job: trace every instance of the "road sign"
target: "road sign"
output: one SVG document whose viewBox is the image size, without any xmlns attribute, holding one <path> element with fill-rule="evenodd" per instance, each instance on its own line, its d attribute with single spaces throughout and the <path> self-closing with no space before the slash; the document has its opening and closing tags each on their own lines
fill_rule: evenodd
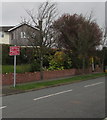
<svg viewBox="0 0 107 120">
<path fill-rule="evenodd" d="M 11 56 L 16 55 L 20 55 L 20 46 L 11 46 L 10 49 L 9 55 Z"/>
<path fill-rule="evenodd" d="M 16 55 L 20 55 L 20 46 L 11 46 L 10 49 L 9 55 L 12 56 L 14 56 L 14 88 L 16 85 Z"/>
</svg>

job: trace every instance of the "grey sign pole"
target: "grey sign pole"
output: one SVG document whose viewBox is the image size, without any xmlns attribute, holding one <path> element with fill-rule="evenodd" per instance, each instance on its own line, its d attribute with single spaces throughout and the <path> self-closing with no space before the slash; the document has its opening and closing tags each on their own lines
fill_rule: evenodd
<svg viewBox="0 0 107 120">
<path fill-rule="evenodd" d="M 12 86 L 16 87 L 16 55 L 20 55 L 20 47 L 15 45 L 16 46 L 11 46 L 10 49 L 9 55 L 12 56 L 14 56 L 14 85 Z"/>
<path fill-rule="evenodd" d="M 16 85 L 16 55 L 14 55 L 14 88 Z"/>
</svg>

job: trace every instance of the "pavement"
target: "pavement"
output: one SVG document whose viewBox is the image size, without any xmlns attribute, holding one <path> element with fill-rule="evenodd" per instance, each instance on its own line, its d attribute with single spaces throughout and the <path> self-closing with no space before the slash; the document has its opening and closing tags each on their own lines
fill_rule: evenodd
<svg viewBox="0 0 107 120">
<path fill-rule="evenodd" d="M 16 94 L 8 96 L 4 96 L 2 97 L 2 101 L 3 105 L 0 108 L 2 111 L 3 118 L 92 118 L 105 118 L 105 77 L 100 77 L 102 78 L 98 78 L 90 80 L 80 82 L 67 85 L 65 85 L 49 88 L 39 90 L 35 91 L 32 91 L 20 94 Z"/>
</svg>

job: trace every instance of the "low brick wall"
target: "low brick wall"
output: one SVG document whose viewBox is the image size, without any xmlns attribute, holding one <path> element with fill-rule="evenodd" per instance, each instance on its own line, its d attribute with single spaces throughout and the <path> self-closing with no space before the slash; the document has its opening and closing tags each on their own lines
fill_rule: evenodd
<svg viewBox="0 0 107 120">
<path fill-rule="evenodd" d="M 70 69 L 68 70 L 51 71 L 45 71 L 43 72 L 44 76 L 44 80 L 54 79 L 57 78 L 69 76 L 75 75 L 76 69 Z M 23 83 L 30 82 L 39 81 L 40 79 L 40 72 L 36 72 L 32 73 L 28 72 L 30 73 L 26 73 L 22 74 L 20 73 L 16 74 L 16 82 L 19 83 Z M 13 73 L 9 73 L 11 74 L 3 74 L 2 77 L 2 85 L 9 85 L 13 84 Z"/>
<path fill-rule="evenodd" d="M 46 80 L 58 78 L 70 76 L 77 75 L 82 73 L 82 70 L 72 69 L 67 69 L 65 70 L 51 71 L 45 71 L 43 72 L 44 76 L 44 80 Z M 16 74 L 16 83 L 24 83 L 38 81 L 40 80 L 40 72 L 36 72 L 32 73 L 28 72 L 30 73 L 25 73 L 21 74 L 21 73 Z M 12 85 L 13 83 L 13 73 L 8 73 L 10 74 L 2 74 L 2 85 Z M 92 71 L 90 70 L 86 70 L 86 73 L 92 73 Z M 97 70 L 99 72 L 102 70 Z M 0 83 L 1 85 L 1 81 Z"/>
<path fill-rule="evenodd" d="M 22 83 L 31 82 L 35 81 L 40 80 L 40 73 L 38 72 L 34 72 L 36 73 L 26 73 L 22 74 L 20 73 L 16 74 L 16 83 Z M 13 73 L 9 73 L 11 74 L 3 74 L 2 77 L 2 85 L 9 85 L 13 84 L 14 77 Z"/>
<path fill-rule="evenodd" d="M 76 69 L 66 69 L 68 70 L 64 70 L 50 71 L 44 71 L 44 78 L 45 80 L 57 78 L 69 76 L 75 75 L 76 71 Z"/>
</svg>

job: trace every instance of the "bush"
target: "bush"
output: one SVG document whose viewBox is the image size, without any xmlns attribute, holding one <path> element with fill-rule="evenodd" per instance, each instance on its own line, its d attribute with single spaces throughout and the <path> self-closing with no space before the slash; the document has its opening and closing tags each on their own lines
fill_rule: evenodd
<svg viewBox="0 0 107 120">
<path fill-rule="evenodd" d="M 70 58 L 67 56 L 64 62 L 64 69 L 68 69 L 72 68 L 72 62 L 71 58 Z"/>
<path fill-rule="evenodd" d="M 63 65 L 59 64 L 55 61 L 53 60 L 55 59 L 52 59 L 49 64 L 51 66 L 47 69 L 50 70 L 64 70 L 64 69 Z"/>
<path fill-rule="evenodd" d="M 4 45 L 3 43 L 2 48 L 2 63 L 3 65 L 10 64 L 8 65 L 13 64 L 13 57 L 9 56 L 9 49 L 10 45 Z"/>
<path fill-rule="evenodd" d="M 49 66 L 48 70 L 59 70 L 70 69 L 72 66 L 72 62 L 69 56 L 63 52 L 59 51 L 60 52 L 57 52 L 53 55 L 55 56 L 50 56 L 50 59 Z"/>
<path fill-rule="evenodd" d="M 40 71 L 40 63 L 36 61 L 34 61 L 31 65 L 30 72 Z"/>
</svg>

